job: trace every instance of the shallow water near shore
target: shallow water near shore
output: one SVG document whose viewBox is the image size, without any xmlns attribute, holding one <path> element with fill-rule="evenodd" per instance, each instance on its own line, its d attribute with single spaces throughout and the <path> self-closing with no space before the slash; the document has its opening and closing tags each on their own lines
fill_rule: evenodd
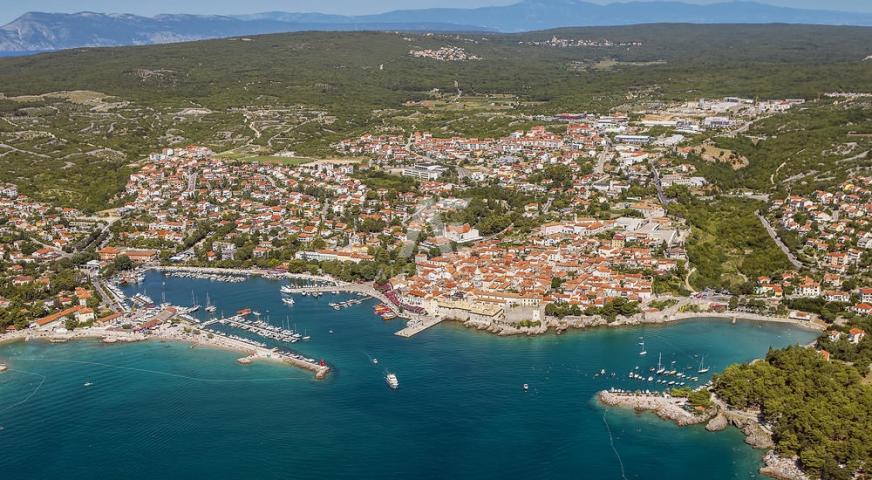
<svg viewBox="0 0 872 480">
<path fill-rule="evenodd" d="M 626 378 L 636 366 L 646 378 L 662 352 L 664 365 L 695 373 L 702 355 L 711 372 L 765 355 L 767 348 L 811 341 L 817 334 L 786 325 L 698 320 L 669 325 L 570 332 L 557 336 L 503 338 L 469 330 L 455 324 L 442 324 L 408 340 L 392 335 L 404 322 L 384 322 L 372 313 L 373 299 L 337 312 L 326 304 L 353 296 L 296 297 L 297 304 L 289 308 L 280 303 L 279 282 L 257 278 L 234 284 L 164 277 L 152 271 L 143 285 L 127 288 L 183 306 L 205 302 L 205 295 L 229 316 L 241 308 L 252 308 L 276 325 L 289 323 L 313 338 L 290 347 L 308 356 L 325 359 L 334 369 L 326 381 L 314 381 L 310 372 L 272 363 L 238 366 L 235 352 L 154 341 L 125 345 L 83 341 L 54 345 L 37 341 L 0 346 L 0 360 L 9 363 L 11 371 L 0 375 L 0 467 L 4 478 L 285 478 L 304 479 L 351 478 L 599 478 L 656 479 L 698 477 L 713 479 L 756 479 L 762 453 L 745 446 L 738 430 L 710 434 L 700 427 L 680 428 L 650 415 L 600 407 L 593 398 L 597 391 L 608 387 L 653 389 L 661 386 Z M 397 373 L 400 390 L 390 391 L 383 380 L 387 371 Z M 643 340 L 648 354 L 638 355 Z"/>
</svg>

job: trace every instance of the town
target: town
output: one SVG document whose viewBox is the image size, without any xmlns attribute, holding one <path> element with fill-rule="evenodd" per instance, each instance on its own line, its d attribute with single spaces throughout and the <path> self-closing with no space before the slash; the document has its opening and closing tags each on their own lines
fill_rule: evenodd
<svg viewBox="0 0 872 480">
<path fill-rule="evenodd" d="M 801 100 L 759 101 L 729 97 L 666 105 L 640 114 L 564 114 L 530 118 L 541 123 L 499 138 L 440 137 L 418 130 L 406 136 L 367 134 L 335 143 L 336 158 L 297 163 L 247 161 L 221 156 L 204 147 L 168 148 L 149 156 L 130 177 L 115 209 L 89 218 L 72 209 L 56 210 L 18 195 L 14 185 L 3 188 L 6 236 L 15 240 L 6 247 L 5 328 L 73 329 L 95 324 L 129 325 L 129 314 L 106 286 L 125 279 L 131 269 L 165 265 L 184 267 L 252 269 L 281 273 L 325 275 L 338 281 L 371 283 L 418 325 L 433 326 L 419 317 L 459 320 L 472 327 L 504 334 L 526 333 L 610 323 L 620 324 L 685 318 L 701 313 L 781 317 L 788 321 L 829 323 L 872 313 L 872 295 L 866 268 L 872 247 L 870 177 L 857 176 L 843 183 L 837 192 L 771 199 L 760 218 L 797 267 L 757 279 L 752 292 L 697 291 L 690 282 L 694 267 L 686 248 L 694 230 L 684 217 L 669 213 L 672 194 L 711 195 L 713 187 L 687 158 L 692 155 L 710 162 L 743 162 L 735 155 L 714 154 L 714 145 L 689 141 L 703 133 L 735 134 L 752 121 L 800 106 Z"/>
</svg>

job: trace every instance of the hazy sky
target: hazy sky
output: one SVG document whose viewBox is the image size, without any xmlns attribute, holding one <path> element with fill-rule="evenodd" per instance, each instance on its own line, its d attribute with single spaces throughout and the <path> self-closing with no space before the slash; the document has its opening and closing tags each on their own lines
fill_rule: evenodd
<svg viewBox="0 0 872 480">
<path fill-rule="evenodd" d="M 29 11 L 62 12 L 92 11 L 152 15 L 159 13 L 233 14 L 269 11 L 284 11 L 293 12 L 314 11 L 326 13 L 353 14 L 375 13 L 397 9 L 436 7 L 471 7 L 487 5 L 502 5 L 514 3 L 519 0 L 247 0 L 243 1 L 235 0 L 0 0 L 0 24 L 4 24 Z M 802 8 L 872 12 L 872 0 L 757 0 L 764 3 Z M 682 0 L 691 3 L 714 3 L 727 0 Z M 596 3 L 610 3 L 614 0 L 587 0 Z"/>
</svg>

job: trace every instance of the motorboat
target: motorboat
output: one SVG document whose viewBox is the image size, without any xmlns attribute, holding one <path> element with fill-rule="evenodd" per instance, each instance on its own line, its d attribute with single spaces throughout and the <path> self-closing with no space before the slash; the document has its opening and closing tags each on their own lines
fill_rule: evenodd
<svg viewBox="0 0 872 480">
<path fill-rule="evenodd" d="M 388 373 L 385 378 L 388 385 L 391 389 L 398 389 L 399 385 L 399 383 L 397 377 L 394 373 Z"/>
</svg>

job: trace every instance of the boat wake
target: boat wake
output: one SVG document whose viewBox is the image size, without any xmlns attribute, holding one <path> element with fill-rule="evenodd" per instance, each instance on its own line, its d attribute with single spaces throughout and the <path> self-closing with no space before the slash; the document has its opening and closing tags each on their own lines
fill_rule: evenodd
<svg viewBox="0 0 872 480">
<path fill-rule="evenodd" d="M 9 372 L 15 372 L 30 375 L 37 376 L 41 378 L 40 382 L 25 398 L 18 402 L 1 409 L 0 408 L 0 413 L 4 413 L 9 410 L 13 408 L 21 405 L 25 403 L 33 397 L 40 389 L 46 381 L 46 376 L 36 373 L 10 369 Z"/>
<path fill-rule="evenodd" d="M 627 480 L 624 464 L 620 455 L 618 451 L 615 446 L 612 432 L 606 418 L 605 412 L 603 412 L 602 417 L 603 421 L 605 425 L 609 436 L 610 444 L 611 448 L 615 454 L 620 466 L 621 472 L 621 476 L 623 480 Z"/>
</svg>

